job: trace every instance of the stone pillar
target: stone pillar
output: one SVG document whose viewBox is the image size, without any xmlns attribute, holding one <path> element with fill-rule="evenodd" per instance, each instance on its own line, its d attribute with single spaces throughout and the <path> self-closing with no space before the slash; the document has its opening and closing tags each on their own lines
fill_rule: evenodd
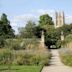
<svg viewBox="0 0 72 72">
<path fill-rule="evenodd" d="M 64 35 L 62 30 L 61 35 L 61 41 L 64 41 Z"/>
<path fill-rule="evenodd" d="M 42 31 L 41 39 L 41 42 L 45 43 L 43 42 L 45 42 L 44 39 L 44 31 Z"/>
<path fill-rule="evenodd" d="M 44 31 L 42 31 L 40 43 L 40 47 L 43 48 L 45 47 L 45 42 L 44 35 Z"/>
</svg>

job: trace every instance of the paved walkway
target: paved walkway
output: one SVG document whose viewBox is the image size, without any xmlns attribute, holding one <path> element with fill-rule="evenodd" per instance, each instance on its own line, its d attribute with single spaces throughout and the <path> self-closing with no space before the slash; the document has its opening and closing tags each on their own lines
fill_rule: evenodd
<svg viewBox="0 0 72 72">
<path fill-rule="evenodd" d="M 65 64 L 62 64 L 59 57 L 58 50 L 54 49 L 56 50 L 52 49 L 54 50 L 51 50 L 52 56 L 52 58 L 50 62 L 50 66 L 45 66 L 42 71 L 43 72 L 72 72 L 72 68 L 64 65 Z"/>
</svg>

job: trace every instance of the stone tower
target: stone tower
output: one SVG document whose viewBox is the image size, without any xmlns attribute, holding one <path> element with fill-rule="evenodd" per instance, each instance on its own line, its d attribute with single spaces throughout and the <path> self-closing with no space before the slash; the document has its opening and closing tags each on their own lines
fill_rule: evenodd
<svg viewBox="0 0 72 72">
<path fill-rule="evenodd" d="M 64 22 L 65 19 L 64 16 L 64 12 L 55 12 L 56 17 L 55 28 L 61 27 L 65 24 L 65 20 Z"/>
</svg>

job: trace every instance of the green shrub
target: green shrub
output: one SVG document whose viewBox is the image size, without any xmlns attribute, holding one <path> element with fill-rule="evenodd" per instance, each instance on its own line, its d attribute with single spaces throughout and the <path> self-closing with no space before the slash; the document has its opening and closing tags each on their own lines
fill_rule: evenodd
<svg viewBox="0 0 72 72">
<path fill-rule="evenodd" d="M 39 40 L 37 39 L 8 39 L 6 40 L 5 49 L 1 51 L 0 56 L 0 64 L 10 64 L 8 63 L 19 65 L 48 65 L 49 60 L 50 58 L 50 54 L 47 49 L 43 48 L 40 49 L 39 46 Z"/>
<path fill-rule="evenodd" d="M 61 60 L 65 65 L 72 66 L 72 49 L 67 48 L 64 48 L 60 49 L 60 53 L 59 51 Z"/>
<path fill-rule="evenodd" d="M 70 34 L 66 36 L 64 41 L 62 43 L 62 47 L 69 48 L 71 48 L 72 46 L 71 42 L 72 44 L 72 34 Z"/>
<path fill-rule="evenodd" d="M 5 44 L 5 38 L 2 36 L 0 36 L 0 48 L 3 48 Z"/>
<path fill-rule="evenodd" d="M 36 39 L 32 38 L 34 39 L 10 39 L 6 40 L 6 42 L 5 47 L 8 48 L 16 50 L 20 50 L 31 49 L 38 49 L 39 41 L 40 40 Z"/>
<path fill-rule="evenodd" d="M 0 54 L 0 64 L 10 64 L 12 59 L 11 56 L 12 58 L 12 54 L 10 50 L 8 49 L 1 49 Z"/>
<path fill-rule="evenodd" d="M 29 50 L 31 51 L 25 50 L 27 51 L 16 51 L 14 57 L 15 57 L 13 61 L 13 64 L 24 65 L 48 65 L 49 60 L 50 56 L 48 52 L 44 51 L 46 52 L 37 51 Z"/>
<path fill-rule="evenodd" d="M 23 47 L 21 48 L 28 49 L 38 49 L 39 41 L 39 40 L 34 38 L 32 39 L 23 39 L 22 43 L 24 44 L 20 45 Z"/>
<path fill-rule="evenodd" d="M 1 49 L 0 52 L 0 64 L 8 64 L 21 65 L 48 65 L 49 59 L 50 59 L 50 55 L 48 51 L 44 51 L 32 50 L 12 50 L 5 48 L 7 49 Z"/>
<path fill-rule="evenodd" d="M 19 50 L 21 48 L 20 45 L 20 44 L 22 40 L 18 39 L 7 39 L 6 42 L 5 47 L 8 48 L 16 50 Z"/>
<path fill-rule="evenodd" d="M 56 48 L 61 48 L 61 40 L 58 40 L 56 43 Z"/>
</svg>

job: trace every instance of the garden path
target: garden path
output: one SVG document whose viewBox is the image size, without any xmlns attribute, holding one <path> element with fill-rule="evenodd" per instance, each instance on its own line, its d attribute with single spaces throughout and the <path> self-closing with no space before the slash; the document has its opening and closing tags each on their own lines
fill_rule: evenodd
<svg viewBox="0 0 72 72">
<path fill-rule="evenodd" d="M 59 56 L 58 49 L 51 49 L 52 57 L 52 59 L 50 61 L 50 65 L 49 66 L 45 66 L 42 71 L 43 72 L 72 72 L 72 68 L 64 65 L 64 64 L 61 63 Z"/>
</svg>

